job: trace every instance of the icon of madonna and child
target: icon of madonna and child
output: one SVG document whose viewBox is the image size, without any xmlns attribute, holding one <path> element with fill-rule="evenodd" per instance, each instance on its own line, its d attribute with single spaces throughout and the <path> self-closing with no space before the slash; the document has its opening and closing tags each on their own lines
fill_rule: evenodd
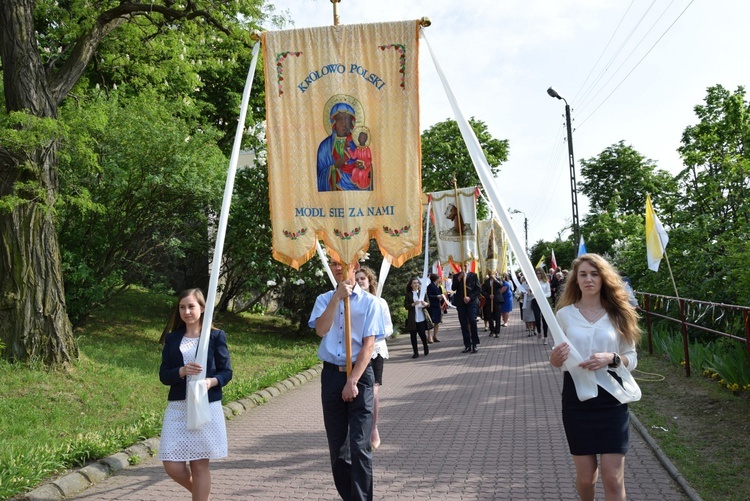
<svg viewBox="0 0 750 501">
<path fill-rule="evenodd" d="M 326 129 L 331 134 L 319 144 L 317 155 L 317 181 L 318 191 L 373 191 L 373 178 L 372 174 L 373 160 L 370 147 L 371 135 L 369 130 L 364 124 L 364 113 L 361 105 L 355 97 L 344 95 L 335 95 L 327 101 L 325 108 L 326 112 L 324 121 Z"/>
</svg>

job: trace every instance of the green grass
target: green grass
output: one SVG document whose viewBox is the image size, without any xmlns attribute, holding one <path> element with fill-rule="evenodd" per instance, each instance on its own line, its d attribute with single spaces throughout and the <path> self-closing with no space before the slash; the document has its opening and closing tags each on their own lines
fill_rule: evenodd
<svg viewBox="0 0 750 501">
<path fill-rule="evenodd" d="M 59 472 L 114 453 L 142 439 L 159 435 L 168 389 L 157 380 L 162 348 L 158 341 L 174 302 L 174 297 L 131 290 L 91 317 L 85 326 L 76 332 L 81 356 L 68 370 L 55 371 L 0 362 L 0 468 L 0 500 L 30 489 Z M 233 380 L 224 391 L 224 403 L 236 400 L 315 365 L 318 339 L 314 334 L 300 336 L 287 321 L 276 317 L 226 314 L 215 316 L 213 325 L 226 331 L 233 368 Z"/>
<path fill-rule="evenodd" d="M 719 386 L 715 380 L 703 377 L 694 370 L 690 378 L 685 377 L 684 368 L 674 364 L 664 355 L 648 355 L 646 350 L 639 355 L 638 371 L 661 375 L 664 380 L 638 372 L 634 373 L 644 394 L 641 400 L 629 405 L 632 411 L 689 483 L 706 500 L 744 501 L 750 498 L 750 478 L 747 473 L 750 459 L 750 400 L 748 392 L 733 393 Z"/>
</svg>

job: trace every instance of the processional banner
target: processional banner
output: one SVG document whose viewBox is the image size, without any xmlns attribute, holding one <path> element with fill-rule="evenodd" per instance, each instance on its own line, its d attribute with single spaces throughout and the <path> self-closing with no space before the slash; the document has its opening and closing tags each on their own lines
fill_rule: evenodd
<svg viewBox="0 0 750 501">
<path fill-rule="evenodd" d="M 477 248 L 477 232 L 476 203 L 477 191 L 476 187 L 471 187 L 431 193 L 432 207 L 432 219 L 435 229 L 439 261 L 444 266 L 450 265 L 454 272 L 458 272 L 462 264 L 471 264 L 479 259 Z"/>
<path fill-rule="evenodd" d="M 482 270 L 482 277 L 489 273 L 499 272 L 500 274 L 507 272 L 507 254 L 508 242 L 499 220 L 494 218 L 477 222 L 477 243 L 479 254 L 480 265 Z"/>
<path fill-rule="evenodd" d="M 329 253 L 341 262 L 352 262 L 359 251 L 368 249 L 371 237 L 376 239 L 383 255 L 396 267 L 422 252 L 421 153 L 418 97 L 419 21 L 333 26 L 263 33 L 262 39 L 265 75 L 269 185 L 274 258 L 297 269 L 316 253 L 316 240 L 323 239 Z"/>
</svg>

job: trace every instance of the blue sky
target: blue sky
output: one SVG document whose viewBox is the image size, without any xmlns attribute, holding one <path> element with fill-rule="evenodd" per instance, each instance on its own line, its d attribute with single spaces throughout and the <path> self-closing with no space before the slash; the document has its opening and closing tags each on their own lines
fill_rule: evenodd
<svg viewBox="0 0 750 501">
<path fill-rule="evenodd" d="M 339 9 L 341 24 L 395 21 L 429 17 L 433 23 L 425 32 L 464 115 L 484 121 L 493 137 L 510 141 L 510 156 L 497 178 L 505 205 L 523 212 L 529 220 L 529 245 L 540 239 L 553 240 L 571 221 L 571 196 L 563 102 L 548 96 L 545 89 L 553 85 L 572 107 L 574 153 L 577 176 L 580 182 L 580 159 L 590 159 L 621 139 L 668 172 L 678 173 L 682 166 L 677 150 L 684 128 L 697 122 L 692 108 L 703 102 L 708 86 L 720 84 L 731 90 L 750 84 L 750 42 L 745 24 L 750 17 L 750 2 L 742 0 L 624 0 L 612 1 L 590 0 L 384 0 L 340 0 Z M 423 44 L 420 57 L 421 129 L 454 117 L 427 49 Z M 331 0 L 274 0 L 277 12 L 286 12 L 296 28 L 334 24 Z M 586 198 L 578 194 L 579 217 L 582 221 L 589 208 Z M 523 215 L 513 216 L 517 234 L 523 238 Z M 651 195 L 658 204 L 658 194 Z"/>
</svg>

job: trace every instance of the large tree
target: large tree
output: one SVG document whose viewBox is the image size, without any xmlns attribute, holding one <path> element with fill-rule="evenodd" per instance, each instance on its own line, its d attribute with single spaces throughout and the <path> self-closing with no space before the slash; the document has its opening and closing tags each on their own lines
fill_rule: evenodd
<svg viewBox="0 0 750 501">
<path fill-rule="evenodd" d="M 147 33 L 148 39 L 183 31 L 194 36 L 198 25 L 206 26 L 204 43 L 220 45 L 221 39 L 232 38 L 250 46 L 249 33 L 242 20 L 258 18 L 262 0 L 243 0 L 228 3 L 215 0 L 206 0 L 177 4 L 170 1 L 132 2 L 89 2 L 74 0 L 64 2 L 24 0 L 0 0 L 0 60 L 2 64 L 4 113 L 0 113 L 0 278 L 0 338 L 6 345 L 6 357 L 12 360 L 36 360 L 49 364 L 65 364 L 77 355 L 70 322 L 67 316 L 59 247 L 56 233 L 54 208 L 58 194 L 58 153 L 63 132 L 57 124 L 59 107 L 86 72 L 93 60 L 106 66 L 107 60 L 97 59 L 97 49 L 119 28 L 133 26 Z"/>
<path fill-rule="evenodd" d="M 655 162 L 646 158 L 632 147 L 622 141 L 610 146 L 595 157 L 581 160 L 581 172 L 583 179 L 579 184 L 580 191 L 589 198 L 591 211 L 596 214 L 607 211 L 616 215 L 631 215 L 644 213 L 645 194 L 653 194 L 674 193 L 676 186 L 673 177 L 666 171 L 657 169 Z"/>
</svg>

